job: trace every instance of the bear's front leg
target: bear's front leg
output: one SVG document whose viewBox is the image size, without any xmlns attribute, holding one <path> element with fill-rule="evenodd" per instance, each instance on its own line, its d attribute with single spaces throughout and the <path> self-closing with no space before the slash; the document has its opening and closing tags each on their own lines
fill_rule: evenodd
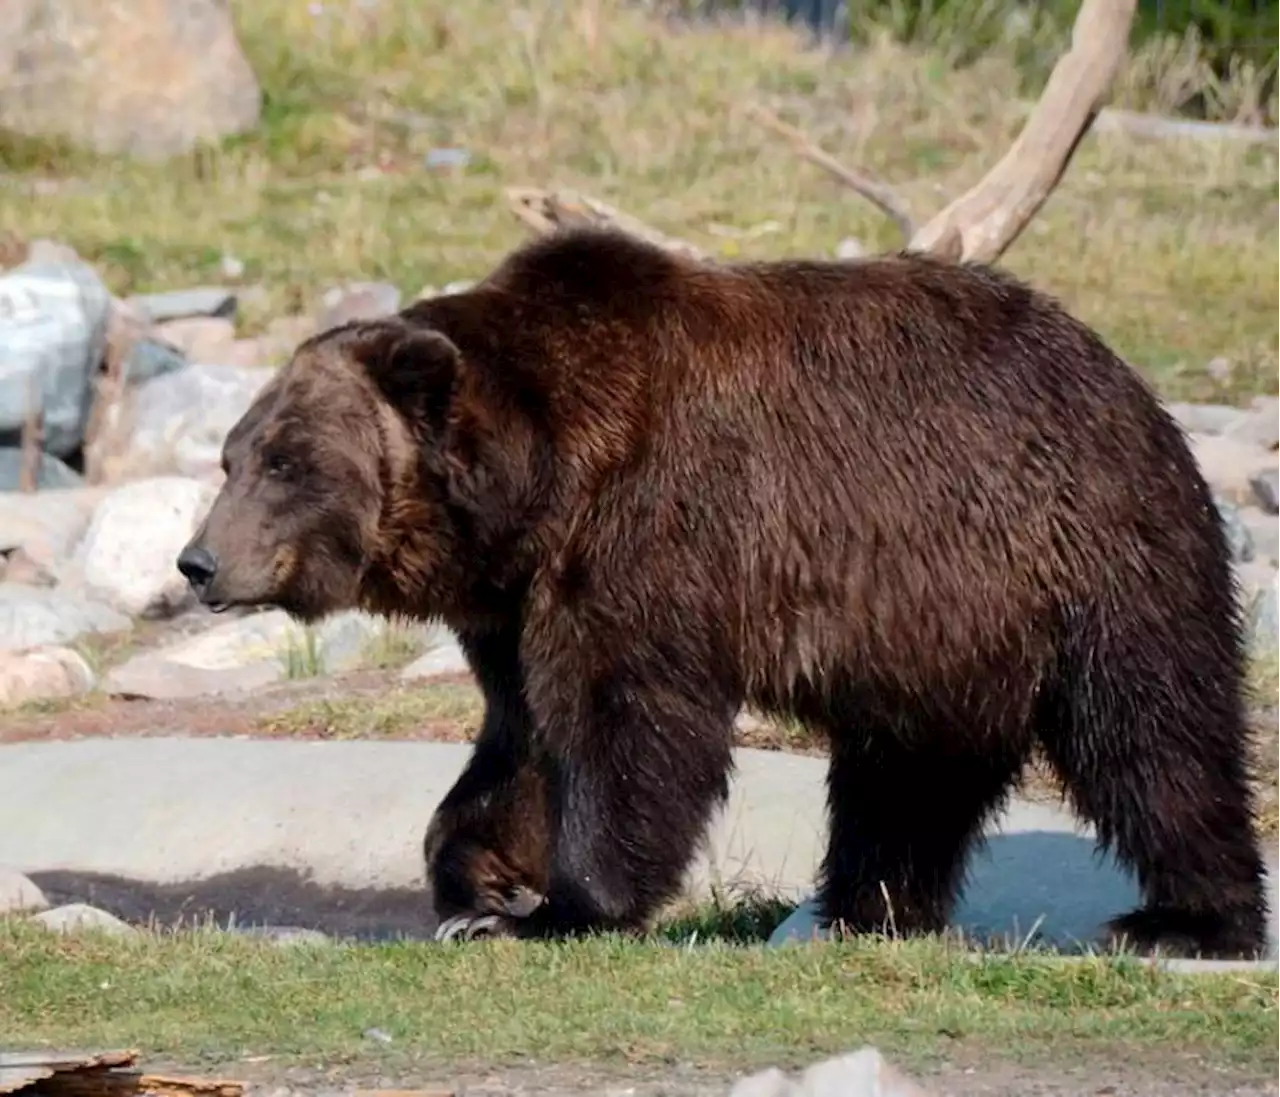
<svg viewBox="0 0 1280 1097">
<path fill-rule="evenodd" d="M 523 700 L 514 632 L 503 631 L 476 636 L 461 633 L 459 637 L 486 700 L 484 720 L 466 768 L 435 811 L 422 842 L 435 911 L 440 921 L 436 939 L 510 934 L 514 921 L 528 916 L 544 901 L 550 868 L 551 814 L 545 767 L 539 766 L 533 754 L 528 709 Z"/>
<path fill-rule="evenodd" d="M 526 663 L 528 694 L 539 743 L 555 761 L 556 773 L 554 848 L 547 900 L 515 928 L 521 937 L 551 937 L 603 930 L 639 931 L 660 906 L 676 896 L 714 808 L 726 799 L 732 763 L 732 722 L 738 706 L 730 688 L 706 674 L 707 661 L 680 657 L 679 645 L 649 643 L 632 635 L 612 638 L 627 643 L 626 655 L 608 659 L 611 644 L 587 642 L 588 652 L 560 648 L 553 664 Z"/>
</svg>

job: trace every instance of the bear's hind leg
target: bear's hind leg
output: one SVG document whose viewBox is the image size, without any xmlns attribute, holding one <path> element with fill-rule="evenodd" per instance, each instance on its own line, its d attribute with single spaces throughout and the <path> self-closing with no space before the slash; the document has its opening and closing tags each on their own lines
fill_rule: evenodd
<svg viewBox="0 0 1280 1097">
<path fill-rule="evenodd" d="M 1095 825 L 1101 845 L 1112 850 L 1120 864 L 1135 870 L 1145 905 L 1109 923 L 1110 935 L 1126 946 L 1178 954 L 1228 958 L 1253 955 L 1267 945 L 1264 870 L 1252 821 L 1252 802 L 1247 773 L 1247 735 L 1237 668 L 1215 626 L 1189 618 L 1174 625 L 1119 620 L 1078 630 L 1064 654 L 1057 678 L 1043 690 L 1039 732 L 1045 751 L 1080 814 Z"/>
<path fill-rule="evenodd" d="M 1008 743 L 979 751 L 967 737 L 918 725 L 876 724 L 861 715 L 833 733 L 828 780 L 830 839 L 821 871 L 818 898 L 823 920 L 855 933 L 888 932 L 902 937 L 944 931 L 963 879 L 967 856 L 990 815 L 999 808 L 1023 768 L 1025 752 Z"/>
</svg>

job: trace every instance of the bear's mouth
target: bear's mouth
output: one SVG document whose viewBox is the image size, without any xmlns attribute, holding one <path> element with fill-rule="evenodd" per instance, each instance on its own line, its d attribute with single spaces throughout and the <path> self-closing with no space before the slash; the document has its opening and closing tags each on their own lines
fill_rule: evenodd
<svg viewBox="0 0 1280 1097">
<path fill-rule="evenodd" d="M 231 602 L 212 602 L 207 604 L 207 609 L 214 614 L 221 614 L 231 607 Z"/>
</svg>

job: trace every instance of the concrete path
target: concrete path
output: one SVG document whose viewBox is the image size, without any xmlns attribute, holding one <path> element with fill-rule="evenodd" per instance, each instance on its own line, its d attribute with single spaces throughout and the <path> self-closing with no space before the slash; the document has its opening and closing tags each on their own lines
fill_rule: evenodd
<svg viewBox="0 0 1280 1097">
<path fill-rule="evenodd" d="M 0 747 L 0 863 L 30 874 L 47 891 L 92 902 L 103 896 L 151 896 L 156 910 L 225 911 L 234 899 L 238 918 L 351 929 L 398 928 L 420 936 L 433 928 L 423 886 L 420 843 L 427 820 L 466 762 L 470 745 L 414 742 L 142 738 L 20 743 Z M 1066 948 L 1093 938 L 1103 920 L 1136 904 L 1137 888 L 1107 860 L 1097 859 L 1091 838 L 1068 813 L 1051 806 L 1016 801 L 992 829 L 988 846 L 973 857 L 967 893 L 954 924 L 969 931 L 1023 937 L 1038 923 L 1040 938 Z M 712 880 L 729 887 L 762 885 L 800 900 L 810 889 L 825 833 L 824 760 L 742 748 L 730 802 L 713 826 L 707 850 L 690 875 L 690 891 L 702 894 Z M 1272 957 L 1276 956 L 1276 848 L 1267 851 L 1271 867 Z M 778 936 L 807 929 L 803 907 Z"/>
</svg>

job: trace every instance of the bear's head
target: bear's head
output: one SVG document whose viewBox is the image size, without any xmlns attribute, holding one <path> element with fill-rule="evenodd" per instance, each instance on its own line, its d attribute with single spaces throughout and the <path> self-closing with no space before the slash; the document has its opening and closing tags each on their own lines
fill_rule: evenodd
<svg viewBox="0 0 1280 1097">
<path fill-rule="evenodd" d="M 509 562 L 497 546 L 513 543 L 513 528 L 537 493 L 532 478 L 535 441 L 530 418 L 489 402 L 485 372 L 466 360 L 456 344 L 434 327 L 401 316 L 353 323 L 319 334 L 301 345 L 227 435 L 221 456 L 225 479 L 204 521 L 175 561 L 202 603 L 218 612 L 229 607 L 275 606 L 306 622 L 352 607 L 417 616 L 445 614 L 476 585 L 479 560 L 489 569 L 481 579 L 490 584 Z"/>
</svg>

